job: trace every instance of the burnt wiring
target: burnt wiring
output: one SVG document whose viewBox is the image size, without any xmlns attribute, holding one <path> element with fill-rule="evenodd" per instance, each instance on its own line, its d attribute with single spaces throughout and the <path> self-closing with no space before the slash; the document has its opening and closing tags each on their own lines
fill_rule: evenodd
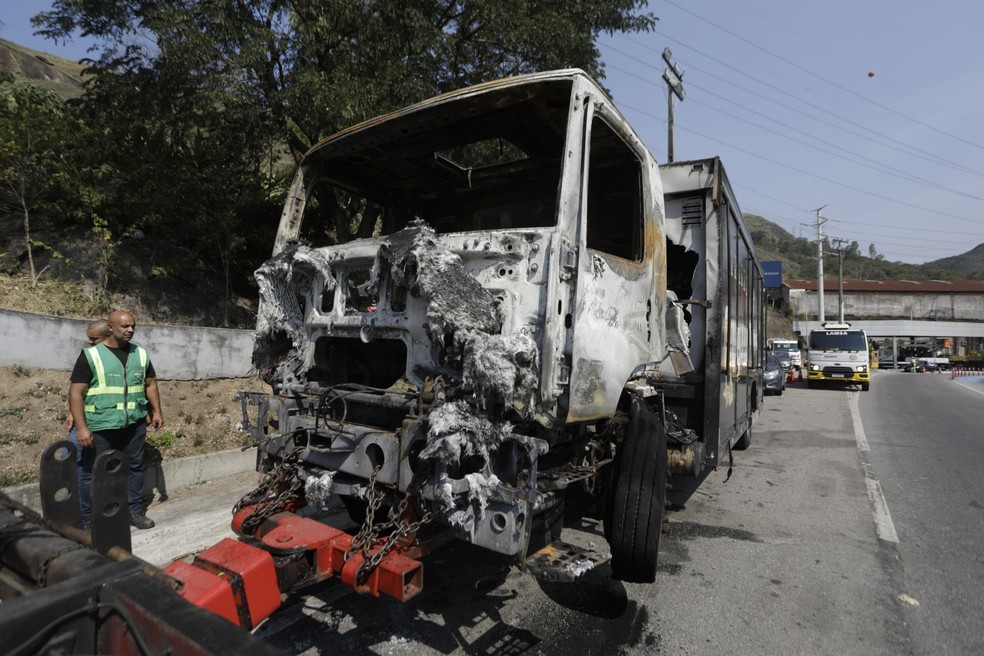
<svg viewBox="0 0 984 656">
<path fill-rule="evenodd" d="M 339 434 L 343 432 L 343 428 L 348 414 L 348 404 L 346 397 L 359 393 L 365 393 L 390 394 L 402 396 L 408 399 L 412 399 L 420 396 L 419 392 L 408 390 L 395 390 L 387 388 L 381 388 L 355 383 L 341 383 L 329 387 L 318 394 L 319 401 L 315 416 L 314 432 L 318 431 L 320 419 L 325 419 L 325 428 L 329 428 Z M 335 418 L 338 422 L 337 427 L 328 425 L 327 421 L 330 417 L 331 409 L 336 401 L 342 401 L 342 412 L 340 418 Z"/>
<path fill-rule="evenodd" d="M 699 436 L 695 431 L 686 427 L 672 410 L 666 407 L 665 400 L 661 395 L 660 400 L 661 409 L 663 417 L 663 422 L 666 432 L 667 438 L 684 445 L 689 445 L 698 440 Z"/>
<path fill-rule="evenodd" d="M 669 411 L 667 416 L 670 420 L 667 426 L 667 437 L 681 444 L 688 445 L 696 441 L 699 437 L 696 432 L 691 429 L 687 428 L 683 425 L 672 411 Z"/>
</svg>

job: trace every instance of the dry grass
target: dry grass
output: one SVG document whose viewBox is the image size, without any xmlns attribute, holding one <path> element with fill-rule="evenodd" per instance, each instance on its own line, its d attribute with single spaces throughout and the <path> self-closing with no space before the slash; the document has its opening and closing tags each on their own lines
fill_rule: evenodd
<svg viewBox="0 0 984 656">
<path fill-rule="evenodd" d="M 64 423 L 67 413 L 68 371 L 43 370 L 15 366 L 0 368 L 0 487 L 37 480 L 41 454 L 49 445 L 67 437 Z M 148 442 L 157 446 L 165 459 L 181 457 L 245 446 L 250 443 L 244 434 L 236 429 L 242 418 L 241 404 L 233 397 L 238 390 L 264 391 L 265 386 L 256 379 L 220 379 L 205 381 L 159 381 L 165 425 L 158 433 L 148 433 Z"/>
<path fill-rule="evenodd" d="M 35 287 L 28 276 L 0 274 L 0 307 L 11 310 L 66 317 L 84 319 L 107 316 L 113 309 L 125 307 L 146 323 L 154 323 L 148 319 L 152 314 L 136 299 L 119 294 L 111 295 L 107 294 L 94 285 L 83 281 L 73 282 L 52 278 L 43 277 Z"/>
</svg>

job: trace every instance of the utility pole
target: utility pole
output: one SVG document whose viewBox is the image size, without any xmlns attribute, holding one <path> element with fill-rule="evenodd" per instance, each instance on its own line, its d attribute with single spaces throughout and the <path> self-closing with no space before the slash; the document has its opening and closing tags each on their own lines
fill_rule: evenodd
<svg viewBox="0 0 984 656">
<path fill-rule="evenodd" d="M 843 324 L 845 320 L 844 315 L 843 275 L 844 245 L 847 241 L 839 238 L 834 240 L 837 250 L 839 265 L 838 281 L 839 315 L 839 323 Z"/>
<path fill-rule="evenodd" d="M 819 306 L 818 310 L 818 319 L 821 324 L 825 323 L 824 293 L 823 262 L 823 247 L 822 225 L 827 221 L 821 217 L 821 210 L 827 206 L 825 205 L 813 210 L 816 214 L 817 241 L 818 249 L 818 302 Z"/>
<path fill-rule="evenodd" d="M 667 46 L 661 55 L 666 64 L 662 77 L 668 88 L 668 127 L 667 162 L 674 162 L 674 106 L 673 99 L 674 95 L 682 102 L 685 97 L 685 91 L 682 82 L 682 78 L 684 74 L 684 69 L 671 61 L 672 53 Z"/>
</svg>

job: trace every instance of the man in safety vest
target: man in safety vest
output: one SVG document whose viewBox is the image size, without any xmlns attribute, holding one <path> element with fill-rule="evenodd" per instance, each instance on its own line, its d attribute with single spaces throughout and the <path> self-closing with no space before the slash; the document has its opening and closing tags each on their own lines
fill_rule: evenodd
<svg viewBox="0 0 984 656">
<path fill-rule="evenodd" d="M 102 343 L 83 349 L 72 372 L 69 393 L 69 405 L 77 433 L 78 444 L 83 450 L 81 482 L 79 496 L 83 502 L 82 517 L 85 526 L 90 522 L 88 502 L 90 492 L 92 467 L 98 453 L 115 448 L 125 453 L 129 460 L 129 495 L 130 523 L 139 529 L 151 529 L 155 523 L 145 515 L 142 499 L 143 475 L 143 450 L 148 424 L 159 430 L 164 423 L 155 372 L 146 350 L 131 343 L 135 328 L 135 320 L 129 312 L 117 309 L 108 318 L 109 334 Z"/>
</svg>

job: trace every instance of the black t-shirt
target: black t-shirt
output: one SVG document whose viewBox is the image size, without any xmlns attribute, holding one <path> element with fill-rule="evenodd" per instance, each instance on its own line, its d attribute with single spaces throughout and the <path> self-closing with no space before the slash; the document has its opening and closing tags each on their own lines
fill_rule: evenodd
<svg viewBox="0 0 984 656">
<path fill-rule="evenodd" d="M 83 383 L 87 385 L 92 381 L 92 371 L 84 351 L 81 351 L 73 369 L 70 380 L 71 383 Z M 131 348 L 135 348 L 131 343 L 125 347 L 115 348 L 102 344 L 117 357 L 125 367 Z M 148 363 L 145 378 L 156 378 L 156 374 L 152 363 L 148 358 Z"/>
</svg>

